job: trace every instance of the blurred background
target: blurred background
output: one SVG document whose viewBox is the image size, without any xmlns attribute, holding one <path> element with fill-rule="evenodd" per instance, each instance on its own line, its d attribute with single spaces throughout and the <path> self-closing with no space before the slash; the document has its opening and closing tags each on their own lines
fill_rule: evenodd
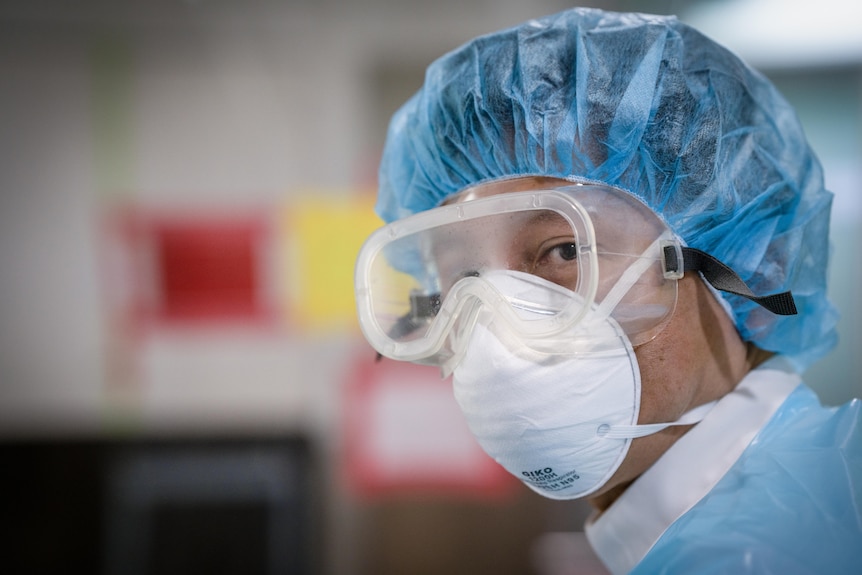
<svg viewBox="0 0 862 575">
<path fill-rule="evenodd" d="M 0 568 L 6 573 L 265 573 L 363 575 L 442 573 L 555 575 L 603 572 L 582 539 L 587 505 L 546 501 L 503 475 L 475 446 L 436 371 L 376 359 L 357 329 L 352 298 L 352 262 L 364 237 L 380 223 L 372 212 L 377 167 L 389 115 L 420 86 L 427 64 L 474 36 L 576 5 L 562 0 L 149 0 L 0 0 L 0 457 L 0 494 L 8 534 L 0 544 Z M 737 52 L 773 80 L 796 107 L 834 193 L 831 294 L 842 315 L 838 350 L 805 375 L 827 405 L 862 395 L 859 284 L 862 211 L 862 25 L 850 0 L 619 1 L 580 5 L 678 15 Z"/>
</svg>

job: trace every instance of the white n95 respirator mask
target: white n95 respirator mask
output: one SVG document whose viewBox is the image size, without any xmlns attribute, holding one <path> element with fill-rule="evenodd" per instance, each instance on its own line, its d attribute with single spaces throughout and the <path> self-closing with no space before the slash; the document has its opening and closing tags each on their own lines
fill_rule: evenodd
<svg viewBox="0 0 862 575">
<path fill-rule="evenodd" d="M 657 432 L 672 424 L 636 425 L 640 406 L 640 376 L 637 361 L 629 340 L 615 320 L 593 308 L 576 329 L 588 331 L 594 338 L 594 346 L 581 336 L 572 338 L 577 342 L 567 354 L 547 354 L 526 348 L 505 329 L 492 323 L 475 325 L 464 355 L 452 373 L 455 396 L 477 441 L 492 458 L 536 492 L 553 499 L 572 499 L 586 496 L 603 486 L 620 466 L 628 451 L 632 438 Z M 526 283 L 516 272 L 499 272 L 487 279 L 504 291 L 516 291 Z M 674 424 L 695 423 L 705 414 L 705 409 L 691 413 Z M 530 309 L 520 309 L 521 314 L 542 313 L 538 305 Z M 557 286 L 547 285 L 548 292 L 559 291 Z M 534 300 L 544 300 L 542 293 L 535 293 Z M 539 291 L 534 280 L 528 283 Z"/>
</svg>

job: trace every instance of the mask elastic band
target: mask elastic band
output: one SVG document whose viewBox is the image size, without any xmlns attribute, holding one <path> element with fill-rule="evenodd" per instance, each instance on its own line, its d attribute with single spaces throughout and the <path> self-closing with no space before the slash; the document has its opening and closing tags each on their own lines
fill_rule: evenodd
<svg viewBox="0 0 862 575">
<path fill-rule="evenodd" d="M 734 271 L 714 257 L 700 250 L 684 246 L 681 251 L 683 259 L 682 266 L 684 271 L 697 271 L 716 289 L 744 297 L 760 305 L 771 312 L 780 315 L 797 315 L 797 310 L 792 295 L 790 291 L 764 296 L 757 296 L 752 291 Z M 664 246 L 664 253 L 667 270 L 673 272 L 679 271 L 680 265 L 676 250 L 671 246 Z"/>
<path fill-rule="evenodd" d="M 635 425 L 612 425 L 604 424 L 599 426 L 596 432 L 598 436 L 608 439 L 631 439 L 651 435 L 671 426 L 689 425 L 697 423 L 704 419 L 709 412 L 715 405 L 718 401 L 713 401 L 694 408 L 685 413 L 676 422 Z"/>
</svg>

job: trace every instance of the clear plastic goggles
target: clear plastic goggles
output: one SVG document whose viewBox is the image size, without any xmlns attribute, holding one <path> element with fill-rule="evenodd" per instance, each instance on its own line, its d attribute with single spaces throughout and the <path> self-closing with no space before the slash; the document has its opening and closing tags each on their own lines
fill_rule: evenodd
<svg viewBox="0 0 862 575">
<path fill-rule="evenodd" d="M 463 191 L 446 205 L 396 221 L 375 231 L 364 244 L 356 261 L 355 288 L 360 325 L 366 338 L 381 355 L 400 360 L 442 365 L 459 354 L 475 322 L 495 322 L 516 336 L 524 345 L 545 352 L 567 352 L 572 344 L 572 332 L 588 311 L 602 308 L 619 323 L 634 346 L 649 340 L 663 328 L 673 312 L 677 296 L 676 281 L 682 274 L 668 271 L 664 261 L 665 247 L 680 248 L 667 226 L 644 204 L 629 193 L 609 186 L 561 181 L 557 188 L 483 195 L 483 185 Z M 589 329 L 576 337 L 590 338 Z"/>
</svg>

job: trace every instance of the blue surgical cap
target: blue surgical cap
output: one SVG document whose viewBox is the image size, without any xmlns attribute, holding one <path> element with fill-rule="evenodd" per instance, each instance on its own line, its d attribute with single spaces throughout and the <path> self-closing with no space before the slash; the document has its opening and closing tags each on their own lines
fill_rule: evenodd
<svg viewBox="0 0 862 575">
<path fill-rule="evenodd" d="M 768 350 L 789 356 L 802 371 L 835 346 L 837 314 L 826 298 L 829 217 L 832 194 L 824 189 L 821 166 L 808 144 L 795 112 L 770 82 L 723 47 L 672 17 L 607 12 L 595 9 L 574 9 L 477 38 L 429 65 L 423 87 L 392 117 L 381 164 L 377 211 L 386 222 L 435 207 L 464 187 L 488 180 L 520 175 L 541 175 L 598 181 L 622 188 L 642 199 L 690 246 L 705 251 L 729 265 L 759 296 L 792 289 L 799 315 L 778 316 L 741 297 L 723 293 L 742 338 Z"/>
</svg>

